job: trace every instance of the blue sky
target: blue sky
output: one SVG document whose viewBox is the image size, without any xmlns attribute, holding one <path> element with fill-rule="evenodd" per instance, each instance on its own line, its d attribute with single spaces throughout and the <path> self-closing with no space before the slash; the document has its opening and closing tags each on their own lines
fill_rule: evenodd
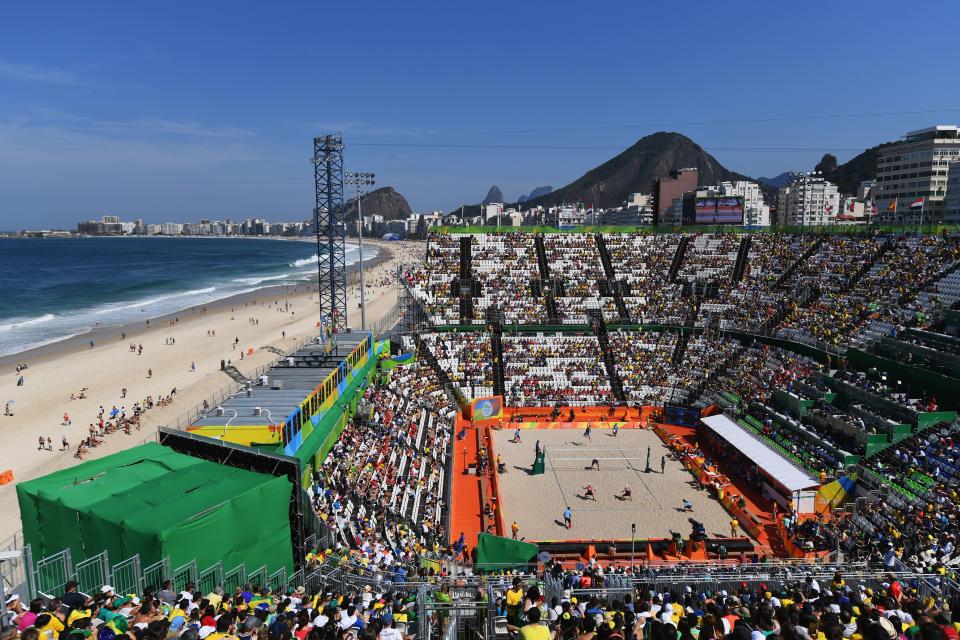
<svg viewBox="0 0 960 640">
<path fill-rule="evenodd" d="M 706 147 L 728 168 L 756 176 L 812 167 L 827 148 L 844 160 L 863 148 L 936 122 L 960 123 L 960 100 L 955 33 L 960 7 L 955 1 L 906 3 L 884 0 L 869 2 L 806 3 L 493 2 L 335 3 L 320 2 L 8 3 L 0 21 L 0 228 L 72 227 L 77 220 L 108 214 L 151 221 L 254 216 L 291 220 L 308 216 L 312 205 L 311 138 L 336 129 L 344 135 L 346 167 L 376 172 L 380 185 L 394 185 L 418 211 L 479 201 L 495 182 L 510 200 L 540 185 L 562 186 L 617 152 L 605 149 L 513 149 L 417 147 L 430 144 L 549 145 L 622 148 L 657 130 L 679 130 Z M 812 119 L 816 116 L 895 112 L 899 115 Z"/>
</svg>

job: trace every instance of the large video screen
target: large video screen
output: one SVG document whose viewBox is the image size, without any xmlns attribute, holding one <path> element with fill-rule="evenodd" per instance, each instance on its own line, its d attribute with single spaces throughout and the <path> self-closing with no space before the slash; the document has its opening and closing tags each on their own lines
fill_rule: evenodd
<svg viewBox="0 0 960 640">
<path fill-rule="evenodd" d="M 720 196 L 718 197 L 697 197 L 695 204 L 695 224 L 743 224 L 744 216 L 744 202 L 742 196 Z"/>
</svg>

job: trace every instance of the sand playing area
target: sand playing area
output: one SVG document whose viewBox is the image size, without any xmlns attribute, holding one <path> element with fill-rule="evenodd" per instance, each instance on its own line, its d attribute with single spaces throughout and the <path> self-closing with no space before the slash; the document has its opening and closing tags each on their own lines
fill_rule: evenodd
<svg viewBox="0 0 960 640">
<path fill-rule="evenodd" d="M 609 429 L 593 429 L 591 440 L 585 438 L 581 429 L 521 429 L 522 444 L 511 443 L 513 429 L 494 431 L 494 450 L 504 459 L 507 471 L 499 477 L 505 528 L 509 531 L 514 519 L 520 526 L 520 537 L 538 541 L 585 539 L 630 539 L 631 523 L 637 524 L 637 538 L 667 538 L 672 530 L 688 536 L 691 531 L 690 517 L 704 523 L 708 535 L 729 536 L 731 518 L 711 494 L 692 487 L 692 476 L 680 463 L 667 457 L 665 471 L 661 474 L 661 458 L 669 452 L 654 432 L 640 429 L 620 430 L 616 438 Z M 530 475 L 537 439 L 546 451 L 546 473 L 537 476 Z M 564 529 L 562 514 L 567 505 L 573 511 L 573 528 Z M 592 484 L 597 500 L 584 499 L 586 484 Z M 682 511 L 683 498 L 693 501 L 693 512 Z M 632 489 L 632 500 L 621 497 L 626 484 Z M 652 471 L 645 473 L 648 446 Z M 599 461 L 600 471 L 589 468 L 594 457 Z"/>
</svg>

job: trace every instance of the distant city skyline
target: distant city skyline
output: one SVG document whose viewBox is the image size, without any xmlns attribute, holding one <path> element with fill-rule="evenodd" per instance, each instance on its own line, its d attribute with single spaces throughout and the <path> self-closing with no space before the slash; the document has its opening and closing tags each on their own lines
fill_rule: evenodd
<svg viewBox="0 0 960 640">
<path fill-rule="evenodd" d="M 591 7 L 568 2 L 343 6 L 298 2 L 270 8 L 250 2 L 177 8 L 119 3 L 11 5 L 0 28 L 0 229 L 75 228 L 77 221 L 112 215 L 154 223 L 176 220 L 261 218 L 292 221 L 309 218 L 313 199 L 311 137 L 336 130 L 344 134 L 346 169 L 375 171 L 379 185 L 395 187 L 418 213 L 478 203 L 495 183 L 509 202 L 543 184 L 561 187 L 653 131 L 672 130 L 691 137 L 729 169 L 755 177 L 811 168 L 828 151 L 842 163 L 866 148 L 929 125 L 960 123 L 960 90 L 947 49 L 960 8 L 952 3 L 905 4 L 888 1 L 831 5 L 828 11 L 754 2 L 725 5 L 615 5 Z M 906 48 L 878 46 L 894 24 L 923 24 L 923 35 Z M 320 27 L 328 40 L 317 46 Z"/>
</svg>

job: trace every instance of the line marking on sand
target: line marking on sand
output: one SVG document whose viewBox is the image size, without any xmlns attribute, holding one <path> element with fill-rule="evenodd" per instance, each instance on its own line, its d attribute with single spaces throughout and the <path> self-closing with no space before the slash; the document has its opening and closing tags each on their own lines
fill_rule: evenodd
<svg viewBox="0 0 960 640">
<path fill-rule="evenodd" d="M 637 460 L 642 459 L 639 457 L 582 457 L 560 458 L 555 459 L 559 462 L 564 461 L 580 461 L 584 460 L 589 461 L 596 460 L 600 461 L 607 460 Z"/>
<path fill-rule="evenodd" d="M 644 487 L 658 505 L 661 510 L 663 509 L 663 505 L 659 501 L 656 496 L 651 490 L 640 474 L 639 470 L 635 468 L 632 464 L 628 463 L 627 467 L 632 470 L 633 470 L 638 479 L 640 480 Z"/>
</svg>

